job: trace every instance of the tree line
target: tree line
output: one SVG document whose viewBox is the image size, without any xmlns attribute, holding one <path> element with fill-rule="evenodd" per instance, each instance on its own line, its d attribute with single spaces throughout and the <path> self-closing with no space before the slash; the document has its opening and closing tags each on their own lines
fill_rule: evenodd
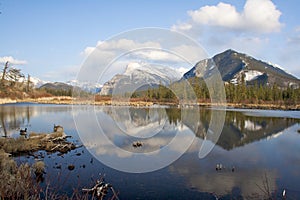
<svg viewBox="0 0 300 200">
<path fill-rule="evenodd" d="M 226 97 L 226 101 L 229 103 L 259 104 L 263 103 L 281 105 L 296 105 L 300 103 L 300 88 L 288 87 L 285 88 L 279 87 L 275 84 L 271 86 L 268 85 L 256 84 L 257 85 L 235 84 L 225 82 L 224 85 Z M 167 87 L 160 85 L 158 87 L 152 88 L 149 87 L 146 91 L 138 91 L 134 92 L 131 96 L 133 98 L 142 98 L 147 101 L 173 102 L 177 102 L 184 99 L 190 99 L 196 97 L 198 102 L 211 102 L 211 94 L 209 93 L 215 92 L 214 95 L 218 95 L 218 91 L 210 91 L 207 86 L 206 82 L 202 79 L 195 77 L 188 79 L 190 87 L 191 88 L 187 88 L 187 84 L 182 82 L 183 81 L 176 82 Z"/>
</svg>

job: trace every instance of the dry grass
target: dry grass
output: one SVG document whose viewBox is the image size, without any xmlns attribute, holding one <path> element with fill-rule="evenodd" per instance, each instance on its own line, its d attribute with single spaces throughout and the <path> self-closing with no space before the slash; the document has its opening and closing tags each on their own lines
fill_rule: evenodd
<svg viewBox="0 0 300 200">
<path fill-rule="evenodd" d="M 30 195 L 30 189 L 31 191 L 33 181 L 32 180 L 30 166 L 27 164 L 22 164 L 18 167 L 14 160 L 10 158 L 5 156 L 5 157 L 1 156 L 0 161 L 0 180 L 2 180 L 2 184 L 0 184 L 0 199 L 28 199 Z"/>
<path fill-rule="evenodd" d="M 45 199 L 58 200 L 62 199 L 67 200 L 78 200 L 91 199 L 89 195 L 79 192 L 79 190 L 75 190 L 71 197 L 63 194 L 58 194 L 58 191 L 52 190 L 49 184 L 46 188 L 42 188 L 39 184 L 38 179 L 42 176 L 44 172 L 45 164 L 41 161 L 36 162 L 32 167 L 26 163 L 17 166 L 16 162 L 11 158 L 3 155 L 3 150 L 0 150 L 0 178 L 1 182 L 0 187 L 0 199 L 9 200 L 36 200 Z"/>
<path fill-rule="evenodd" d="M 47 134 L 43 134 L 31 133 L 29 137 L 30 138 L 25 138 L 21 137 L 17 138 L 0 138 L 0 147 L 7 153 L 13 154 L 14 155 L 20 153 L 25 153 L 32 152 L 40 150 L 53 151 L 59 151 L 63 153 L 65 153 L 68 151 L 76 148 L 75 144 L 74 144 L 65 140 L 66 136 L 65 133 L 61 132 L 55 132 L 53 133 Z"/>
<path fill-rule="evenodd" d="M 1 182 L 0 187 L 0 200 L 5 199 L 3 200 L 23 199 L 27 200 L 50 199 L 64 199 L 69 200 L 90 199 L 89 195 L 78 192 L 80 189 L 74 190 L 72 197 L 62 194 L 58 194 L 58 191 L 50 189 L 50 185 L 44 189 L 40 185 L 40 180 L 43 180 L 43 176 L 46 167 L 44 162 L 38 161 L 31 166 L 27 163 L 23 163 L 18 166 L 11 156 L 11 154 L 17 154 L 23 152 L 32 152 L 36 150 L 51 150 L 59 144 L 67 145 L 72 144 L 64 140 L 65 134 L 62 132 L 54 132 L 56 133 L 45 134 L 31 133 L 28 139 L 21 137 L 15 139 L 13 138 L 0 138 L 0 178 Z M 60 151 L 60 149 L 55 149 L 55 151 Z M 64 151 L 69 149 L 64 148 Z"/>
<path fill-rule="evenodd" d="M 41 175 L 45 173 L 45 163 L 42 161 L 37 161 L 32 167 L 34 171 L 35 174 L 37 175 Z"/>
</svg>

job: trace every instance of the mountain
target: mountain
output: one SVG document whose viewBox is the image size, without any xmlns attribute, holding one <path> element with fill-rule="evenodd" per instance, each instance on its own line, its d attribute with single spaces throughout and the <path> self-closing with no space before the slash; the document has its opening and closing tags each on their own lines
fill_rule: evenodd
<svg viewBox="0 0 300 200">
<path fill-rule="evenodd" d="M 213 73 L 216 73 L 215 66 L 219 71 L 223 80 L 224 81 L 229 83 L 238 84 L 244 82 L 248 85 L 262 84 L 263 85 L 274 85 L 275 83 L 280 87 L 300 87 L 300 80 L 290 74 L 286 72 L 280 67 L 276 65 L 259 60 L 245 54 L 237 52 L 233 50 L 229 49 L 209 59 L 206 59 L 199 62 L 190 70 L 183 75 L 183 78 L 186 79 L 193 77 L 202 77 L 207 78 L 213 75 Z"/>
<path fill-rule="evenodd" d="M 66 83 L 60 82 L 48 82 L 37 78 L 31 77 L 30 80 L 33 84 L 35 89 L 36 88 L 44 88 L 56 90 L 62 90 L 67 91 L 71 89 L 71 90 L 75 87 L 79 88 L 84 91 L 86 92 L 93 93 L 98 93 L 101 91 L 102 85 L 97 83 L 85 82 L 80 82 L 77 80 L 66 81 Z"/>
<path fill-rule="evenodd" d="M 100 92 L 102 87 L 104 86 L 98 83 L 94 83 L 86 81 L 85 82 L 81 82 L 77 80 L 71 80 L 69 81 L 65 82 L 69 85 L 81 88 L 83 90 L 90 93 L 98 93 Z"/>
<path fill-rule="evenodd" d="M 57 90 L 61 90 L 66 91 L 73 90 L 73 86 L 69 85 L 65 83 L 59 82 L 55 82 L 53 83 L 47 83 L 41 86 L 40 88 L 43 89 L 43 88 L 46 89 Z"/>
<path fill-rule="evenodd" d="M 111 95 L 114 89 L 121 91 L 129 91 L 129 86 L 140 85 L 139 89 L 146 89 L 149 87 L 156 87 L 160 84 L 164 85 L 168 85 L 175 81 L 180 80 L 181 76 L 179 72 L 172 68 L 164 66 L 142 63 L 129 63 L 126 68 L 125 73 L 116 75 L 110 80 L 103 85 L 100 95 Z"/>
<path fill-rule="evenodd" d="M 32 85 L 34 88 L 38 88 L 43 85 L 49 82 L 47 81 L 45 81 L 40 79 L 36 77 L 30 77 L 30 81 Z M 27 77 L 23 76 L 21 77 L 18 78 L 20 79 L 16 80 L 21 83 L 23 82 L 27 82 Z M 6 76 L 5 79 L 9 81 L 14 81 L 14 79 L 8 76 Z M 0 73 L 0 77 L 2 77 L 2 73 Z"/>
<path fill-rule="evenodd" d="M 35 77 L 30 77 L 30 81 L 33 85 L 34 88 L 38 88 L 47 83 L 50 83 L 47 81 L 45 81 Z"/>
</svg>

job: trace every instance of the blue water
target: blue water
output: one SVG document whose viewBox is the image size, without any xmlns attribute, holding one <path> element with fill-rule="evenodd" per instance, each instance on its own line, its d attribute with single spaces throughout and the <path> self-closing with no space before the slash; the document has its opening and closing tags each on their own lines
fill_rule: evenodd
<svg viewBox="0 0 300 200">
<path fill-rule="evenodd" d="M 299 111 L 282 111 L 238 110 L 232 109 L 227 111 L 225 122 L 222 133 L 213 149 L 203 158 L 199 159 L 199 151 L 204 142 L 207 141 L 207 133 L 211 114 L 209 109 L 201 109 L 196 129 L 192 124 L 195 119 L 184 118 L 180 117 L 181 110 L 168 108 L 130 108 L 121 108 L 82 106 L 23 104 L 0 105 L 1 130 L 0 134 L 5 135 L 3 128 L 5 126 L 7 137 L 19 137 L 19 128 L 28 128 L 28 132 L 52 132 L 54 124 L 62 125 L 66 134 L 72 136 L 71 140 L 79 145 L 86 145 L 63 155 L 56 153 L 48 154 L 42 151 L 47 168 L 42 187 L 50 184 L 54 190 L 71 195 L 75 189 L 79 190 L 84 187 L 91 187 L 100 176 L 113 185 L 120 199 L 215 199 L 216 195 L 220 199 L 259 197 L 260 199 L 265 197 L 264 185 L 268 184 L 271 195 L 279 199 L 282 192 L 285 189 L 289 199 L 300 199 L 300 170 L 300 134 L 296 131 L 300 130 L 299 119 Z M 126 167 L 132 167 L 137 170 L 154 167 L 159 169 L 145 173 L 126 173 Z M 19 162 L 34 162 L 34 158 L 22 155 L 14 158 Z M 175 135 L 181 136 L 179 140 L 166 150 L 162 149 L 171 142 Z M 132 141 L 141 140 L 144 145 L 140 148 L 132 148 Z M 193 135 L 192 143 L 187 150 L 183 148 L 183 143 Z M 140 156 L 146 153 L 153 153 L 154 161 Z M 175 161 L 165 166 L 160 163 L 174 157 Z M 72 163 L 76 168 L 71 171 L 66 168 Z M 216 171 L 216 164 L 222 164 L 222 170 Z M 103 142 L 108 138 L 115 147 Z M 103 138 L 101 132 L 105 133 L 107 138 Z M 126 165 L 127 161 L 128 166 L 118 166 L 114 164 Z M 92 124 L 93 120 L 97 121 L 97 124 Z M 87 126 L 85 130 L 80 127 Z M 178 156 L 178 152 L 184 153 Z M 114 163 L 106 163 L 108 160 Z"/>
</svg>

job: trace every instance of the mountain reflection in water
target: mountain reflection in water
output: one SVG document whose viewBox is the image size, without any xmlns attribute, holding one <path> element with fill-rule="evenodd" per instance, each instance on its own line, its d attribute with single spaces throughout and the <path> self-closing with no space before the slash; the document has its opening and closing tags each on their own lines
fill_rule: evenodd
<svg viewBox="0 0 300 200">
<path fill-rule="evenodd" d="M 212 114 L 212 110 L 201 108 L 197 113 L 191 109 L 165 108 L 138 108 L 116 107 L 70 106 L 24 104 L 0 105 L 0 130 L 2 136 L 13 137 L 19 137 L 18 128 L 28 127 L 29 131 L 42 132 L 51 132 L 54 123 L 64 126 L 66 133 L 86 145 L 82 150 L 82 156 L 75 156 L 75 152 L 67 153 L 64 158 L 54 155 L 44 158 L 47 167 L 48 182 L 53 180 L 53 184 L 60 185 L 60 189 L 71 194 L 75 183 L 80 187 L 90 186 L 90 178 L 105 173 L 107 178 L 120 193 L 119 199 L 213 199 L 211 192 L 220 197 L 241 197 L 246 198 L 265 195 L 263 189 L 267 181 L 270 192 L 275 192 L 278 198 L 284 189 L 290 197 L 296 199 L 300 198 L 299 168 L 300 162 L 300 149 L 299 118 L 299 111 L 267 111 L 237 110 L 233 109 L 226 112 L 225 122 L 222 132 L 216 145 L 206 157 L 199 159 L 198 154 L 203 141 L 208 139 L 207 135 Z M 93 163 L 89 162 L 93 156 L 110 159 L 119 160 L 134 159 L 135 155 L 140 153 L 159 154 L 162 148 L 170 143 L 177 134 L 180 140 L 169 147 L 166 151 L 170 157 L 179 152 L 186 152 L 180 158 L 168 166 L 150 173 L 134 174 L 116 171 L 95 159 Z M 74 121 L 73 115 L 79 119 L 88 127 L 87 132 L 78 134 Z M 118 151 L 102 141 L 98 131 L 100 125 L 110 142 L 123 151 Z M 132 142 L 138 140 L 144 143 L 142 148 L 132 148 Z M 75 171 L 65 173 L 68 163 L 75 163 Z M 183 143 L 189 144 L 191 138 L 193 144 L 187 149 L 181 149 Z M 220 163 L 226 168 L 216 172 L 215 166 Z M 24 157 L 15 159 L 33 162 L 31 158 Z M 54 163 L 61 163 L 62 169 L 56 169 Z M 95 117 L 98 124 L 93 124 L 90 117 Z M 149 162 L 145 162 L 138 165 L 156 165 Z M 61 182 L 55 179 L 58 172 L 61 177 Z M 84 140 L 93 141 L 86 144 Z M 95 132 L 99 138 L 95 139 Z M 79 167 L 85 165 L 85 168 Z"/>
</svg>

